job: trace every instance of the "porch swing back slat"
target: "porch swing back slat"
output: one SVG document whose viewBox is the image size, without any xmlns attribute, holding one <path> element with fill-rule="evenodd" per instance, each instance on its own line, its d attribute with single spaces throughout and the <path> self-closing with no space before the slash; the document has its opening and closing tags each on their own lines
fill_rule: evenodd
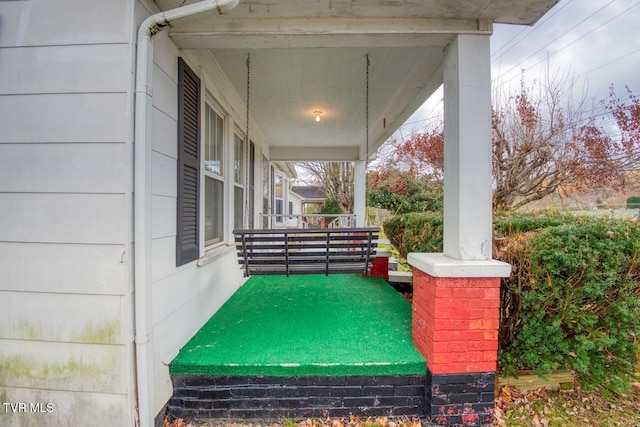
<svg viewBox="0 0 640 427">
<path fill-rule="evenodd" d="M 378 238 L 379 228 L 350 228 L 346 229 L 326 229 L 234 230 L 239 263 L 244 266 L 245 277 L 252 275 L 267 275 L 330 274 L 361 273 L 368 274 L 370 265 L 375 259 L 375 250 Z"/>
</svg>

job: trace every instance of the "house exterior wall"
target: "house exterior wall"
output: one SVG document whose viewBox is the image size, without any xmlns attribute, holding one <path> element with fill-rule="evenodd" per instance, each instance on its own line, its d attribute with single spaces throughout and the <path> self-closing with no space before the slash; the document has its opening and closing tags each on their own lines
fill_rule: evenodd
<svg viewBox="0 0 640 427">
<path fill-rule="evenodd" d="M 178 57 L 182 56 L 192 69 L 199 75 L 204 89 L 224 111 L 226 141 L 231 140 L 233 129 L 244 130 L 246 126 L 242 122 L 242 114 L 247 114 L 240 97 L 225 84 L 226 78 L 216 66 L 215 61 L 205 52 L 184 52 L 175 47 L 165 32 L 153 38 L 154 46 L 152 136 L 151 166 L 152 170 L 152 199 L 150 215 L 152 219 L 151 254 L 151 280 L 153 331 L 154 410 L 157 415 L 170 398 L 173 391 L 167 365 L 177 354 L 179 350 L 243 282 L 242 272 L 238 263 L 232 233 L 233 224 L 232 171 L 227 168 L 225 187 L 226 225 L 224 242 L 209 251 L 201 244 L 201 259 L 176 268 L 177 136 L 178 103 L 177 98 L 177 71 Z M 233 155 L 230 145 L 226 147 L 225 157 Z M 251 139 L 257 142 L 259 136 L 250 131 Z M 256 158 L 262 158 L 261 152 L 257 151 Z M 261 206 L 258 198 L 254 206 Z M 260 176 L 256 176 L 256 182 L 260 182 Z"/>
<path fill-rule="evenodd" d="M 0 426 L 131 425 L 134 415 L 132 350 L 131 275 L 131 109 L 133 96 L 131 67 L 134 50 L 133 0 L 60 0 L 56 1 L 0 2 L 0 209 L 0 399 L 3 403 L 26 404 L 26 411 L 17 411 L 5 404 L 0 410 Z"/>
<path fill-rule="evenodd" d="M 295 193 L 291 191 L 289 191 L 289 202 L 292 203 L 292 211 L 291 213 L 298 215 L 303 213 L 302 208 L 302 204 L 303 202 L 301 198 Z"/>
<path fill-rule="evenodd" d="M 158 10 L 147 0 L 94 1 L 62 0 L 55 2 L 0 2 L 0 75 L 0 115 L 3 127 L 0 136 L 0 339 L 0 396 L 3 403 L 27 403 L 43 413 L 17 412 L 0 407 L 0 426 L 95 424 L 128 425 L 134 423 L 136 405 L 133 252 L 134 87 L 136 31 L 145 18 Z M 149 299 L 152 324 L 152 360 L 150 384 L 154 417 L 173 393 L 167 365 L 182 346 L 233 293 L 243 281 L 233 245 L 232 169 L 228 173 L 225 242 L 212 250 L 201 245 L 201 259 L 176 268 L 177 113 L 177 58 L 181 55 L 200 76 L 203 87 L 224 111 L 229 138 L 236 131 L 245 132 L 245 94 L 237 94 L 212 57 L 205 51 L 180 52 L 164 32 L 153 38 L 151 153 L 150 257 Z M 259 129 L 253 124 L 249 135 L 256 144 L 256 188 L 262 181 L 262 160 L 266 154 Z M 255 191 L 256 219 L 262 202 L 262 193 Z M 228 161 L 233 161 L 232 149 L 227 150 Z"/>
</svg>

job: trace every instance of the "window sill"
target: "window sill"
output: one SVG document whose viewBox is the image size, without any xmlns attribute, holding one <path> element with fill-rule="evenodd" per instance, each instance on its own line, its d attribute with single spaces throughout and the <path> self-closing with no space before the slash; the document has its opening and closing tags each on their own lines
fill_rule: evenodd
<svg viewBox="0 0 640 427">
<path fill-rule="evenodd" d="M 223 244 L 210 249 L 205 251 L 204 256 L 198 259 L 197 264 L 199 267 L 204 266 L 230 253 L 231 252 L 235 252 L 236 249 L 234 245 Z"/>
</svg>

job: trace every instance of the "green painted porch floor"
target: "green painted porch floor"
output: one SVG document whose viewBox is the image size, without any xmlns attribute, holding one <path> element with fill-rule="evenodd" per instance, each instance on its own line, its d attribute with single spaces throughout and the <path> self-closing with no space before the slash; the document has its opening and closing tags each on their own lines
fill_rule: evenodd
<svg viewBox="0 0 640 427">
<path fill-rule="evenodd" d="M 239 289 L 182 349 L 170 365 L 171 374 L 181 374 L 259 376 L 296 376 L 405 375 L 426 373 L 426 363 L 411 342 L 411 308 L 409 303 L 382 279 L 363 278 L 358 275 L 304 275 L 300 276 L 253 276 Z"/>
</svg>

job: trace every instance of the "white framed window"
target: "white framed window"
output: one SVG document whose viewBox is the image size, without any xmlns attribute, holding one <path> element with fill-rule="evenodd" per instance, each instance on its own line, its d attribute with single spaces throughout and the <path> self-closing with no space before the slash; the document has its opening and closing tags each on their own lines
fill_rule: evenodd
<svg viewBox="0 0 640 427">
<path fill-rule="evenodd" d="M 234 142 L 233 146 L 234 154 L 234 188 L 233 192 L 234 202 L 234 228 L 239 229 L 244 228 L 244 220 L 245 184 L 245 142 L 243 137 L 239 136 L 237 132 L 234 135 Z"/>
<path fill-rule="evenodd" d="M 274 199 L 275 205 L 276 223 L 282 223 L 284 218 L 285 190 L 285 186 L 286 180 L 284 175 L 278 172 L 275 173 L 274 190 Z"/>
<path fill-rule="evenodd" d="M 269 228 L 269 217 L 267 216 L 270 212 L 270 195 L 271 193 L 270 188 L 271 188 L 270 184 L 271 180 L 270 175 L 270 165 L 269 161 L 266 156 L 263 155 L 262 162 L 262 205 L 263 221 L 262 228 Z"/>
<path fill-rule="evenodd" d="M 224 138 L 224 118 L 210 104 L 206 102 L 204 118 L 204 154 L 203 158 L 204 168 L 204 236 L 205 246 L 213 245 L 224 240 L 224 203 L 225 175 L 224 162 L 225 149 Z"/>
</svg>

